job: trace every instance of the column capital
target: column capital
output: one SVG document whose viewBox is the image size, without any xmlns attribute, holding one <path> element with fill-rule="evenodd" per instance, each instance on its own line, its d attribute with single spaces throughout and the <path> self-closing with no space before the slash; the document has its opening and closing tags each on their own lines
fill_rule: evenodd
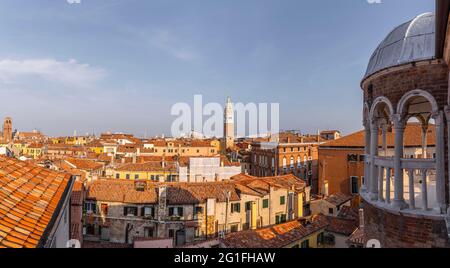
<svg viewBox="0 0 450 268">
<path fill-rule="evenodd" d="M 450 123 L 450 108 L 449 106 L 445 106 L 444 111 L 445 116 L 448 123 Z"/>
<path fill-rule="evenodd" d="M 444 112 L 441 110 L 437 110 L 439 111 L 435 111 L 431 113 L 431 118 L 433 118 L 435 120 L 435 124 L 438 125 L 442 124 L 444 119 Z M 449 119 L 447 115 L 447 120 Z"/>
<path fill-rule="evenodd" d="M 406 127 L 406 123 L 403 116 L 400 114 L 393 114 L 391 117 L 392 122 L 393 120 L 394 129 L 399 130 L 404 130 Z"/>
</svg>

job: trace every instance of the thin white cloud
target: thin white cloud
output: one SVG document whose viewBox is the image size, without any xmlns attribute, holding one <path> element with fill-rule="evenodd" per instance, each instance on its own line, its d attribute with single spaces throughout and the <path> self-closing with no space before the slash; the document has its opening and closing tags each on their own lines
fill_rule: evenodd
<svg viewBox="0 0 450 268">
<path fill-rule="evenodd" d="M 73 59 L 66 61 L 59 61 L 52 59 L 34 59 L 18 60 L 4 59 L 0 61 L 0 80 L 4 83 L 20 83 L 22 78 L 31 77 L 38 77 L 45 80 L 71 86 L 82 87 L 90 86 L 102 79 L 106 76 L 106 72 L 103 68 L 94 67 L 88 64 L 82 64 Z"/>
<path fill-rule="evenodd" d="M 166 30 L 155 30 L 148 36 L 150 44 L 157 48 L 167 52 L 174 57 L 181 60 L 187 61 L 191 61 L 196 59 L 196 54 L 185 47 L 180 45 L 180 42 L 177 37 L 170 32 Z"/>
</svg>

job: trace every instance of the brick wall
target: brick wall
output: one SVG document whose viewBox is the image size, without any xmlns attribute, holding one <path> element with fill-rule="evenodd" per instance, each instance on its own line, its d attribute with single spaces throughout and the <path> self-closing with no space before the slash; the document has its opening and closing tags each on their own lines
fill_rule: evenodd
<svg viewBox="0 0 450 268">
<path fill-rule="evenodd" d="M 450 246 L 448 238 L 444 219 L 439 220 L 421 216 L 415 217 L 396 214 L 383 209 L 378 208 L 368 203 L 363 203 L 366 240 L 377 239 L 381 242 L 383 248 L 426 248 L 441 247 L 449 248 Z"/>
<path fill-rule="evenodd" d="M 449 72 L 447 65 L 442 61 L 434 61 L 433 64 L 418 63 L 417 66 L 408 65 L 401 68 L 388 70 L 384 73 L 370 77 L 365 81 L 363 82 L 364 96 L 364 101 L 372 102 L 369 99 L 368 88 L 371 83 L 373 87 L 372 101 L 380 96 L 385 96 L 390 100 L 395 109 L 402 96 L 409 91 L 417 89 L 422 89 L 432 94 L 436 100 L 441 110 L 447 103 L 448 78 Z"/>
</svg>

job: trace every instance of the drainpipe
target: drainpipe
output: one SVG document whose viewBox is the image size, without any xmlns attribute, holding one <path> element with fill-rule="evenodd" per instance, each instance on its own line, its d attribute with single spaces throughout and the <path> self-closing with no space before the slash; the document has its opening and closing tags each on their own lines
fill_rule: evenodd
<svg viewBox="0 0 450 268">
<path fill-rule="evenodd" d="M 227 191 L 227 198 L 226 205 L 225 222 L 225 234 L 229 233 L 228 232 L 228 219 L 229 203 L 231 195 L 231 192 L 229 191 Z"/>
</svg>

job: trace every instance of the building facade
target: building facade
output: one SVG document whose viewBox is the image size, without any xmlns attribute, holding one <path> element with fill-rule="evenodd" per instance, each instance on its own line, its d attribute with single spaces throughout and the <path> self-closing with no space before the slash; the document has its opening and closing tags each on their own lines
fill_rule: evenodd
<svg viewBox="0 0 450 268">
<path fill-rule="evenodd" d="M 365 151 L 366 157 L 364 175 L 365 179 L 361 191 L 364 209 L 364 232 L 366 240 L 377 239 L 383 247 L 449 247 L 448 227 L 449 189 L 449 147 L 448 138 L 450 119 L 448 93 L 450 52 L 449 11 L 450 7 L 449 2 L 437 0 L 437 14 L 425 13 L 394 29 L 378 47 L 371 58 L 365 75 L 361 83 L 364 94 L 364 103 Z M 412 120 L 421 123 L 422 143 L 425 148 L 427 141 L 427 130 L 431 123 L 435 123 L 435 157 L 426 154 L 420 159 L 404 158 L 404 136 L 406 125 Z M 386 140 L 387 129 L 394 129 L 394 156 L 386 156 L 379 151 L 378 132 L 382 133 L 382 141 Z"/>
<path fill-rule="evenodd" d="M 274 176 L 286 174 L 292 174 L 306 181 L 312 188 L 313 193 L 317 191 L 318 171 L 318 147 L 323 141 L 320 136 L 305 136 L 289 133 L 281 133 L 278 138 L 278 142 L 260 141 L 254 142 L 251 147 L 251 157 L 250 174 L 254 176 Z"/>
<path fill-rule="evenodd" d="M 100 180 L 89 186 L 85 203 L 85 225 L 87 232 L 84 240 L 103 241 L 132 244 L 135 240 L 156 239 L 173 239 L 175 245 L 182 245 L 219 237 L 222 234 L 257 228 L 285 222 L 304 216 L 304 205 L 309 200 L 305 193 L 305 184 L 300 180 L 292 176 L 259 179 L 250 176 L 240 175 L 227 182 L 191 183 L 153 183 L 140 181 Z"/>
</svg>

